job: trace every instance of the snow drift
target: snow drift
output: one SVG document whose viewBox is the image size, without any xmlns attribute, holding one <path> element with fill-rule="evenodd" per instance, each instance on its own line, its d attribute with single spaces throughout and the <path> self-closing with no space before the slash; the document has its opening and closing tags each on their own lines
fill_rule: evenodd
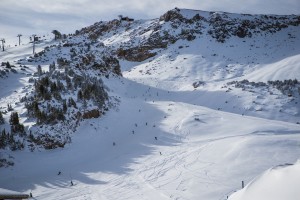
<svg viewBox="0 0 300 200">
<path fill-rule="evenodd" d="M 265 172 L 260 176 L 254 180 L 249 183 L 245 188 L 233 194 L 229 198 L 229 200 L 264 200 L 268 199 L 277 200 L 298 200 L 300 196 L 300 192 L 299 188 L 300 182 L 300 161 L 296 162 L 298 163 L 292 164 L 286 164 L 275 167 L 270 169 Z"/>
</svg>

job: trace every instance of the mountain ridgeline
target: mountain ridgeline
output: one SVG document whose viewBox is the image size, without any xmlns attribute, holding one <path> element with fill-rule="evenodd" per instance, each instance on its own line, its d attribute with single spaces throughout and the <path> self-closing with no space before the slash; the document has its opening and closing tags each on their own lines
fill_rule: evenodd
<svg viewBox="0 0 300 200">
<path fill-rule="evenodd" d="M 120 43 L 116 43 L 113 47 L 118 57 L 130 61 L 135 61 L 140 62 L 156 55 L 155 49 L 165 48 L 179 40 L 183 40 L 192 41 L 205 35 L 209 35 L 218 42 L 223 43 L 232 37 L 245 38 L 250 38 L 259 35 L 271 35 L 291 26 L 298 27 L 300 23 L 300 16 L 293 15 L 291 16 L 287 15 L 283 16 L 275 15 L 264 15 L 234 14 L 222 12 L 212 12 L 196 11 L 176 8 L 169 11 L 157 19 L 147 21 L 139 20 L 133 22 L 129 22 L 116 19 L 108 22 L 98 22 L 93 25 L 77 31 L 77 35 L 84 35 L 93 40 L 103 40 L 114 35 L 121 35 L 125 36 L 127 40 L 125 40 Z M 291 33 L 290 37 L 294 37 Z"/>
</svg>

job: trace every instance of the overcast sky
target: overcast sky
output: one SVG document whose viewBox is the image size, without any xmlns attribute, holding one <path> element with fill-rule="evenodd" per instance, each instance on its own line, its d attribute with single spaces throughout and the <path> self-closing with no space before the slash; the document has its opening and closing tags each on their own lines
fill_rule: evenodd
<svg viewBox="0 0 300 200">
<path fill-rule="evenodd" d="M 56 29 L 64 33 L 73 33 L 75 30 L 102 20 L 110 20 L 116 18 L 120 14 L 141 19 L 157 18 L 168 10 L 178 7 L 209 11 L 221 11 L 237 13 L 260 14 L 300 14 L 300 0 L 201 0 L 121 0 L 0 0 L 0 38 L 14 38 L 17 40 L 16 36 L 19 32 L 24 35 L 34 34 L 32 33 L 42 34 L 51 32 L 51 30 Z"/>
</svg>

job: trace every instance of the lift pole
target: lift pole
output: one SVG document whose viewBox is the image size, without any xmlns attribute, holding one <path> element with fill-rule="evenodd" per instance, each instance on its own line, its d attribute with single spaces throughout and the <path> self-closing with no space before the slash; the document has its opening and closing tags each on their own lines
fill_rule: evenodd
<svg viewBox="0 0 300 200">
<path fill-rule="evenodd" d="M 4 47 L 5 39 L 1 39 L 2 45 L 3 52 L 5 50 Z"/>
<path fill-rule="evenodd" d="M 19 37 L 19 47 L 20 45 L 20 38 L 22 35 L 23 34 L 18 34 L 17 37 Z"/>
<path fill-rule="evenodd" d="M 33 36 L 33 54 L 35 54 L 35 40 L 36 34 L 31 35 Z"/>
</svg>

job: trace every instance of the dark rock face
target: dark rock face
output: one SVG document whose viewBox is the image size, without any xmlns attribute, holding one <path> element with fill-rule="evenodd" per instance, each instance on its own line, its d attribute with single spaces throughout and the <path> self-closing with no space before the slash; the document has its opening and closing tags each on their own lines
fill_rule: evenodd
<svg viewBox="0 0 300 200">
<path fill-rule="evenodd" d="M 185 18 L 177 11 L 179 10 L 170 10 L 159 18 L 160 21 L 164 21 L 166 22 L 178 20 L 180 21 L 184 21 Z"/>
<path fill-rule="evenodd" d="M 247 15 L 250 19 L 233 18 L 229 17 L 227 13 L 223 13 L 221 14 L 217 13 L 212 15 L 209 20 L 209 28 L 208 33 L 219 42 L 224 42 L 232 36 L 236 36 L 240 38 L 251 37 L 255 34 L 260 34 L 261 32 L 270 33 L 275 33 L 279 31 L 284 28 L 286 28 L 289 26 L 299 26 L 300 23 L 299 16 L 292 17 L 290 16 L 279 16 L 255 15 L 257 16 Z"/>
<path fill-rule="evenodd" d="M 156 55 L 156 53 L 151 53 L 150 50 L 154 48 L 145 46 L 139 46 L 141 47 L 136 47 L 128 49 L 123 49 L 121 48 L 117 50 L 117 54 L 119 58 L 122 58 L 128 60 L 128 61 L 141 62 Z"/>
<path fill-rule="evenodd" d="M 88 35 L 91 40 L 95 40 L 104 34 L 104 33 L 112 31 L 119 27 L 120 23 L 122 23 L 118 20 L 117 19 L 107 22 L 98 22 L 91 26 L 82 29 L 77 33 L 80 34 L 88 34 Z"/>
<path fill-rule="evenodd" d="M 103 61 L 101 62 L 93 60 L 93 64 L 91 66 L 93 69 L 98 70 L 103 74 L 106 74 L 107 76 L 107 72 L 111 71 L 115 74 L 119 76 L 122 76 L 122 73 L 120 67 L 119 60 L 112 56 L 105 56 L 101 58 Z M 91 64 L 90 62 L 89 64 Z"/>
<path fill-rule="evenodd" d="M 84 119 L 99 118 L 101 115 L 99 110 L 97 109 L 92 109 L 94 110 L 86 111 L 87 112 L 83 113 L 82 118 Z"/>
<path fill-rule="evenodd" d="M 247 29 L 243 27 L 238 27 L 237 32 L 236 30 L 235 35 L 241 38 L 242 38 L 246 37 L 248 33 L 249 33 Z"/>
</svg>

